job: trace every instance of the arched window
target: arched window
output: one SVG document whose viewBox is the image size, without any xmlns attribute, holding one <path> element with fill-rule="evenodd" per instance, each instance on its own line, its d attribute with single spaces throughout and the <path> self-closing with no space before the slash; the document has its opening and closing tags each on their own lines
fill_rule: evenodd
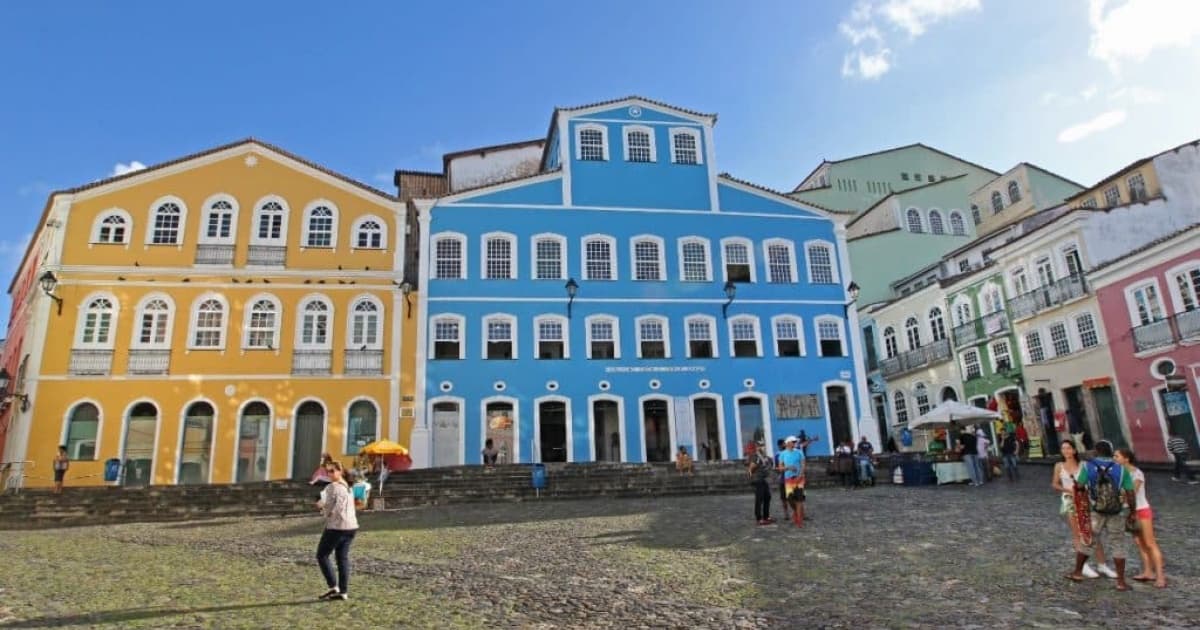
<svg viewBox="0 0 1200 630">
<path fill-rule="evenodd" d="M 1007 186 L 1007 190 L 1010 204 L 1018 203 L 1021 199 L 1021 194 L 1017 181 L 1010 181 Z"/>
<path fill-rule="evenodd" d="M 908 317 L 905 322 L 905 329 L 908 347 L 911 350 L 921 347 L 921 343 L 919 322 L 916 317 Z"/>
<path fill-rule="evenodd" d="M 111 295 L 99 295 L 87 300 L 80 317 L 76 348 L 111 349 L 114 345 L 113 340 L 115 317 L 118 309 L 116 300 Z"/>
<path fill-rule="evenodd" d="M 114 210 L 100 214 L 94 224 L 91 242 L 99 244 L 127 244 L 132 227 L 132 221 L 130 215 L 122 210 Z"/>
<path fill-rule="evenodd" d="M 215 296 L 199 298 L 193 307 L 192 322 L 191 347 L 201 349 L 219 349 L 224 347 L 226 305 L 223 299 Z"/>
<path fill-rule="evenodd" d="M 698 165 L 703 163 L 703 157 L 699 149 L 700 145 L 700 136 L 698 130 L 689 128 L 673 128 L 669 131 L 671 142 L 672 164 Z"/>
<path fill-rule="evenodd" d="M 238 207 L 235 199 L 228 195 L 217 195 L 205 202 L 201 226 L 200 242 L 208 244 L 221 244 L 230 245 L 234 243 L 236 236 Z"/>
<path fill-rule="evenodd" d="M 242 411 L 239 431 L 237 435 L 237 463 L 236 482 L 241 483 L 267 480 L 267 456 L 272 428 L 270 407 L 262 401 L 254 401 L 246 405 Z"/>
<path fill-rule="evenodd" d="M 826 357 L 837 357 L 846 356 L 845 352 L 844 331 L 842 319 L 829 316 L 823 316 L 816 319 L 817 338 L 819 346 L 819 356 Z"/>
<path fill-rule="evenodd" d="M 144 299 L 138 309 L 133 347 L 141 349 L 162 349 L 170 347 L 172 328 L 173 305 L 168 297 L 164 295 Z"/>
<path fill-rule="evenodd" d="M 177 245 L 181 244 L 184 221 L 184 209 L 181 201 L 174 200 L 157 203 L 152 212 L 148 237 L 148 244 L 162 244 Z"/>
<path fill-rule="evenodd" d="M 209 481 L 211 469 L 214 420 L 215 413 L 212 405 L 207 402 L 201 401 L 190 404 L 185 413 L 178 467 L 178 484 L 203 484 Z"/>
<path fill-rule="evenodd" d="M 893 392 L 893 403 L 897 424 L 906 424 L 908 420 L 907 402 L 904 393 L 898 390 Z"/>
<path fill-rule="evenodd" d="M 556 315 L 543 315 L 534 318 L 534 335 L 536 358 L 541 359 L 569 359 L 569 349 L 568 324 L 566 318 Z"/>
<path fill-rule="evenodd" d="M 516 359 L 516 320 L 514 316 L 505 314 L 493 314 L 485 317 L 483 322 L 484 338 L 484 359 Z"/>
<path fill-rule="evenodd" d="M 929 323 L 932 334 L 933 341 L 940 341 L 946 339 L 947 337 L 943 315 L 941 308 L 935 306 L 929 311 L 928 318 Z"/>
<path fill-rule="evenodd" d="M 257 244 L 277 246 L 282 245 L 286 240 L 288 209 L 281 199 L 268 198 L 259 202 L 255 212 L 254 229 L 252 236 L 252 243 Z"/>
<path fill-rule="evenodd" d="M 76 405 L 69 413 L 64 443 L 67 448 L 68 456 L 71 460 L 90 461 L 96 460 L 96 446 L 99 433 L 100 415 L 99 409 L 95 404 L 88 402 L 83 402 Z"/>
<path fill-rule="evenodd" d="M 592 123 L 581 124 L 576 127 L 576 159 L 583 161 L 605 161 L 609 159 L 609 152 L 607 140 L 607 128 L 603 125 Z"/>
<path fill-rule="evenodd" d="M 833 248 L 831 244 L 822 242 L 810 242 L 805 246 L 808 271 L 810 283 L 821 284 L 836 284 L 839 280 L 833 261 Z"/>
<path fill-rule="evenodd" d="M 249 301 L 245 317 L 244 347 L 248 349 L 266 349 L 273 350 L 278 347 L 278 328 L 280 309 L 278 302 L 273 296 L 257 296 Z"/>
<path fill-rule="evenodd" d="M 668 320 L 662 316 L 646 315 L 637 318 L 635 322 L 637 331 L 638 357 L 647 359 L 664 358 L 670 358 Z"/>
<path fill-rule="evenodd" d="M 909 208 L 906 212 L 906 219 L 909 231 L 915 233 L 921 233 L 924 231 L 920 213 L 916 208 Z"/>
<path fill-rule="evenodd" d="M 565 237 L 557 234 L 540 234 L 534 236 L 532 245 L 534 278 L 540 280 L 562 280 L 566 278 L 566 242 Z"/>
<path fill-rule="evenodd" d="M 718 355 L 715 340 L 715 321 L 713 317 L 702 315 L 693 315 L 685 319 L 685 332 L 687 339 L 687 358 L 712 358 Z"/>
<path fill-rule="evenodd" d="M 944 386 L 940 393 L 940 402 L 957 401 L 958 397 L 957 393 L 953 387 L 948 386 Z"/>
<path fill-rule="evenodd" d="M 465 236 L 457 233 L 440 233 L 432 236 L 433 274 L 433 279 L 465 279 L 466 259 Z"/>
<path fill-rule="evenodd" d="M 331 341 L 329 334 L 332 316 L 332 306 L 325 297 L 311 297 L 301 303 L 299 311 L 299 323 L 297 333 L 297 348 L 311 350 L 330 349 Z"/>
<path fill-rule="evenodd" d="M 652 236 L 641 236 L 631 239 L 631 248 L 633 257 L 634 279 L 640 281 L 658 281 L 665 280 L 665 258 L 663 250 L 663 242 L 661 238 Z"/>
<path fill-rule="evenodd" d="M 431 333 L 434 350 L 433 359 L 463 359 L 465 355 L 465 346 L 463 342 L 463 317 L 456 315 L 440 315 L 431 319 Z"/>
<path fill-rule="evenodd" d="M 970 209 L 972 217 L 973 223 L 978 226 L 982 221 L 980 209 L 976 204 L 972 204 Z"/>
<path fill-rule="evenodd" d="M 377 350 L 382 349 L 382 340 L 380 318 L 382 309 L 379 302 L 371 298 L 365 297 L 359 299 L 352 305 L 350 313 L 350 327 L 347 345 L 349 349 L 366 350 Z"/>
<path fill-rule="evenodd" d="M 1002 211 L 1004 206 L 1003 201 L 1002 194 L 998 191 L 993 191 L 991 195 L 991 204 L 993 213 L 998 213 Z"/>
<path fill-rule="evenodd" d="M 952 211 L 950 214 L 950 218 L 951 234 L 961 236 L 966 235 L 964 220 L 961 213 L 957 211 Z"/>
<path fill-rule="evenodd" d="M 894 328 L 890 326 L 884 329 L 883 334 L 886 358 L 895 358 L 898 354 L 898 343 L 896 337 L 896 333 Z"/>
<path fill-rule="evenodd" d="M 650 127 L 636 125 L 623 127 L 625 147 L 625 160 L 632 162 L 656 162 L 656 149 L 654 139 L 654 132 Z"/>
<path fill-rule="evenodd" d="M 729 328 L 731 352 L 732 357 L 761 357 L 761 348 L 759 326 L 759 322 L 757 318 L 750 316 L 739 316 L 729 319 Z"/>
<path fill-rule="evenodd" d="M 354 247 L 360 249 L 387 249 L 387 232 L 385 228 L 387 224 L 383 219 L 375 216 L 366 216 L 358 219 L 354 226 Z"/>
<path fill-rule="evenodd" d="M 348 417 L 346 455 L 357 455 L 362 447 L 376 440 L 378 435 L 378 411 L 376 405 L 368 400 L 358 400 L 349 407 Z"/>
<path fill-rule="evenodd" d="M 616 242 L 612 237 L 600 235 L 583 237 L 583 279 L 588 280 L 615 280 L 617 271 L 615 257 Z"/>
<path fill-rule="evenodd" d="M 709 241 L 700 237 L 688 237 L 680 240 L 679 247 L 681 279 L 686 282 L 705 282 L 712 280 L 711 263 L 709 255 Z"/>
<path fill-rule="evenodd" d="M 336 211 L 334 207 L 326 202 L 316 202 L 305 211 L 305 231 L 303 239 L 304 245 L 311 248 L 332 248 L 336 242 L 337 224 Z"/>
<path fill-rule="evenodd" d="M 515 261 L 516 251 L 516 236 L 506 233 L 490 233 L 482 235 L 483 265 L 481 271 L 482 277 L 486 279 L 513 279 L 517 278 Z"/>
<path fill-rule="evenodd" d="M 940 235 L 945 233 L 944 226 L 941 213 L 937 210 L 931 210 L 929 213 L 929 224 L 931 233 Z"/>
</svg>

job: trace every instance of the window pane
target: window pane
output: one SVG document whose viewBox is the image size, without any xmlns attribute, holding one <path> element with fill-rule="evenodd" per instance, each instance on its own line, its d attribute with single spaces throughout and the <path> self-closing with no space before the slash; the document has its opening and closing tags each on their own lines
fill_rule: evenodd
<svg viewBox="0 0 1200 630">
<path fill-rule="evenodd" d="M 606 240 L 589 240 L 585 245 L 586 266 L 587 278 L 593 280 L 613 280 L 611 260 L 612 251 L 611 244 Z"/>
<path fill-rule="evenodd" d="M 808 247 L 808 254 L 812 283 L 825 284 L 835 283 L 830 252 L 829 248 L 821 245 L 813 245 Z"/>
<path fill-rule="evenodd" d="M 791 257 L 789 248 L 785 245 L 780 244 L 769 246 L 767 251 L 768 255 L 769 271 L 769 281 L 773 283 L 788 283 L 793 282 L 791 271 Z"/>
</svg>

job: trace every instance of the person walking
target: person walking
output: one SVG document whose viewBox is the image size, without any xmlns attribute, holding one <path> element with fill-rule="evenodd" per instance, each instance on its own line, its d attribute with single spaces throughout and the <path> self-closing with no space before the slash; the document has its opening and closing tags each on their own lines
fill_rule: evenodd
<svg viewBox="0 0 1200 630">
<path fill-rule="evenodd" d="M 1187 461 L 1190 451 L 1187 441 L 1173 429 L 1169 432 L 1169 439 L 1167 443 L 1167 449 L 1174 459 L 1174 472 L 1172 478 L 1173 481 L 1186 481 L 1190 484 L 1195 485 L 1200 482 L 1196 478 L 1195 474 L 1188 468 Z"/>
<path fill-rule="evenodd" d="M 354 498 L 346 482 L 341 464 L 335 461 L 328 465 L 329 482 L 322 491 L 322 499 L 316 504 L 325 519 L 325 526 L 316 551 L 316 560 L 329 589 L 318 598 L 324 600 L 347 600 L 351 567 L 349 555 L 351 545 L 359 527 L 357 520 Z M 336 579 L 329 557 L 335 554 L 337 568 Z"/>
<path fill-rule="evenodd" d="M 1018 452 L 1018 445 L 1016 437 L 1014 433 L 1010 431 L 1005 431 L 1001 440 L 1000 448 L 1004 470 L 1009 481 L 1014 482 L 1019 480 L 1018 461 L 1017 450 Z"/>
<path fill-rule="evenodd" d="M 961 455 L 963 462 L 967 469 L 970 480 L 972 486 L 981 486 L 982 482 L 979 477 L 979 469 L 976 455 L 977 441 L 973 433 L 969 432 L 968 428 L 964 428 L 958 435 L 958 443 L 957 451 Z"/>
<path fill-rule="evenodd" d="M 1051 487 L 1060 494 L 1060 515 L 1065 518 L 1071 533 L 1072 548 L 1080 554 L 1084 548 L 1078 520 L 1075 511 L 1074 490 L 1075 480 L 1083 466 L 1072 440 L 1063 440 L 1060 446 L 1062 461 L 1056 463 L 1053 471 Z M 1097 566 L 1094 568 L 1090 563 L 1083 566 L 1081 574 L 1086 578 L 1098 578 L 1102 575 L 1115 578 L 1116 573 L 1107 566 L 1103 545 L 1096 545 L 1094 557 Z"/>
<path fill-rule="evenodd" d="M 795 436 L 791 436 L 785 439 L 785 449 L 779 458 L 779 469 L 782 475 L 781 484 L 784 489 L 786 502 L 790 505 L 794 524 L 798 527 L 803 527 L 804 515 L 804 491 L 805 479 L 804 475 L 805 457 L 802 451 L 796 447 L 800 440 Z"/>
<path fill-rule="evenodd" d="M 1065 577 L 1073 581 L 1083 581 L 1082 567 L 1088 562 L 1090 548 L 1103 544 L 1113 557 L 1116 571 L 1116 590 L 1121 591 L 1130 590 L 1125 580 L 1127 533 L 1136 527 L 1136 516 L 1135 483 L 1132 475 L 1113 459 L 1114 452 L 1110 442 L 1103 440 L 1095 445 L 1096 457 L 1082 465 L 1075 481 L 1075 492 L 1088 492 L 1092 511 L 1091 518 L 1092 540 L 1085 543 L 1081 551 L 1077 551 L 1074 571 Z M 1126 504 L 1130 509 L 1128 515 L 1123 517 L 1121 512 Z"/>
<path fill-rule="evenodd" d="M 1153 525 L 1153 513 L 1146 496 L 1144 472 L 1136 467 L 1136 458 L 1129 448 L 1120 448 L 1115 453 L 1114 460 L 1133 476 L 1135 487 L 1136 515 L 1138 523 L 1133 536 L 1139 551 L 1142 571 L 1131 579 L 1145 583 L 1153 581 L 1157 588 L 1165 588 L 1167 583 L 1164 568 L 1164 557 L 1156 541 Z"/>
<path fill-rule="evenodd" d="M 63 445 L 58 447 L 58 451 L 53 461 L 54 483 L 53 494 L 62 494 L 64 479 L 70 464 L 67 447 Z"/>
<path fill-rule="evenodd" d="M 750 458 L 748 471 L 755 496 L 755 518 L 759 526 L 768 525 L 776 522 L 769 516 L 771 497 L 768 481 L 774 467 L 772 459 L 766 453 L 766 443 L 758 442 L 755 448 L 755 452 Z"/>
<path fill-rule="evenodd" d="M 976 464 L 979 468 L 979 478 L 981 483 L 988 481 L 991 477 L 990 447 L 991 443 L 982 428 L 978 427 L 975 429 L 976 445 Z"/>
</svg>

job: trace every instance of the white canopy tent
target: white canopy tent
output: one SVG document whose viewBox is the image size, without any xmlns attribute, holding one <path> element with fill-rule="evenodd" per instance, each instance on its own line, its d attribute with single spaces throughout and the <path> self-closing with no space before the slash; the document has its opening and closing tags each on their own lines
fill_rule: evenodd
<svg viewBox="0 0 1200 630">
<path fill-rule="evenodd" d="M 909 428 L 913 430 L 920 429 L 941 429 L 948 428 L 953 424 L 962 426 L 978 424 L 1001 418 L 1001 414 L 995 411 L 977 407 L 956 401 L 945 401 L 910 423 Z"/>
</svg>

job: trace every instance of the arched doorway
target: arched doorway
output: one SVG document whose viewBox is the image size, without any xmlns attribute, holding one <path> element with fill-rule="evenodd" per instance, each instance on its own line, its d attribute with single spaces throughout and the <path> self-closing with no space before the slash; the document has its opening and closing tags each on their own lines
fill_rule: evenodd
<svg viewBox="0 0 1200 630">
<path fill-rule="evenodd" d="M 695 459 L 703 461 L 712 460 L 721 460 L 724 456 L 724 448 L 718 410 L 718 403 L 716 399 L 711 397 L 701 397 L 693 400 L 693 415 L 695 424 L 696 452 L 692 454 Z"/>
<path fill-rule="evenodd" d="M 158 422 L 158 408 L 153 403 L 143 402 L 135 405 L 131 410 L 127 419 L 122 458 L 125 468 L 123 484 L 130 486 L 147 485 L 152 483 L 155 439 Z"/>
<path fill-rule="evenodd" d="M 940 397 L 940 402 L 954 401 L 958 400 L 956 391 L 952 387 L 946 386 L 941 390 Z"/>
<path fill-rule="evenodd" d="M 748 455 L 752 450 L 753 445 L 761 442 L 766 443 L 765 426 L 762 401 L 756 397 L 744 397 L 737 400 L 738 425 L 740 442 L 739 447 L 743 449 L 743 456 Z M 771 451 L 772 445 L 767 444 L 767 451 Z"/>
<path fill-rule="evenodd" d="M 202 401 L 190 404 L 186 411 L 183 424 L 177 476 L 179 484 L 202 484 L 208 482 L 211 468 L 214 421 L 215 411 L 210 403 Z"/>
<path fill-rule="evenodd" d="M 462 420 L 461 414 L 462 410 L 458 402 L 443 401 L 433 404 L 431 426 L 433 447 L 432 467 L 456 466 L 461 464 L 460 457 L 461 432 Z"/>
<path fill-rule="evenodd" d="M 323 447 L 325 419 L 325 408 L 319 403 L 315 401 L 306 401 L 298 408 L 295 416 L 293 432 L 292 475 L 294 479 L 308 479 L 320 463 Z"/>
<path fill-rule="evenodd" d="M 347 441 L 345 452 L 356 456 L 362 447 L 376 440 L 378 436 L 378 411 L 375 404 L 368 400 L 358 400 L 351 405 L 348 410 Z"/>
<path fill-rule="evenodd" d="M 642 402 L 642 416 L 643 442 L 646 462 L 667 462 L 672 460 L 668 402 L 662 399 L 649 399 Z"/>
<path fill-rule="evenodd" d="M 595 454 L 595 461 L 602 462 L 622 462 L 622 447 L 619 404 L 614 400 L 601 399 L 592 401 L 591 413 L 592 429 L 592 437 Z"/>
<path fill-rule="evenodd" d="M 539 462 L 568 462 L 567 423 L 566 403 L 561 401 L 543 401 L 538 403 L 537 410 L 538 434 Z"/>
<path fill-rule="evenodd" d="M 514 430 L 516 425 L 515 404 L 507 400 L 488 402 L 485 407 L 485 425 L 484 444 L 486 448 L 486 441 L 491 440 L 497 452 L 497 462 L 501 464 L 511 463 L 513 457 L 515 444 Z"/>
<path fill-rule="evenodd" d="M 270 433 L 270 409 L 264 402 L 256 401 L 246 405 L 242 412 L 238 436 L 236 481 L 240 483 L 262 481 L 267 481 L 268 452 Z"/>
<path fill-rule="evenodd" d="M 841 386 L 827 386 L 825 390 L 827 406 L 829 415 L 831 434 L 834 446 L 853 440 L 852 426 L 850 416 L 849 403 L 845 387 Z"/>
</svg>

